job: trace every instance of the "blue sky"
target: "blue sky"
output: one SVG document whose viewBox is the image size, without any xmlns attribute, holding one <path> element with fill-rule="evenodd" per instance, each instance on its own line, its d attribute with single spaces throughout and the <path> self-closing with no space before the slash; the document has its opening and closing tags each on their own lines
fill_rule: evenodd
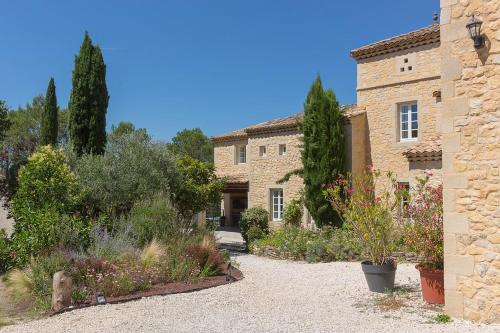
<svg viewBox="0 0 500 333">
<path fill-rule="evenodd" d="M 223 0 L 131 1 L 125 0 L 45 1 L 1 0 L 0 98 L 13 108 L 27 103 L 37 94 L 44 93 L 50 76 L 55 77 L 59 105 L 67 106 L 70 90 L 74 56 L 78 51 L 86 29 L 94 42 L 101 46 L 107 66 L 107 80 L 110 97 L 107 121 L 109 126 L 123 120 L 132 122 L 138 127 L 145 127 L 156 139 L 169 140 L 179 129 L 199 127 L 209 135 L 216 135 L 263 121 L 300 112 L 309 87 L 318 72 L 327 87 L 333 88 L 340 102 L 346 104 L 356 102 L 356 65 L 349 55 L 351 49 L 431 24 L 433 12 L 439 12 L 439 0 L 362 0 L 358 1 L 310 0 L 255 0 L 249 1 Z"/>
</svg>

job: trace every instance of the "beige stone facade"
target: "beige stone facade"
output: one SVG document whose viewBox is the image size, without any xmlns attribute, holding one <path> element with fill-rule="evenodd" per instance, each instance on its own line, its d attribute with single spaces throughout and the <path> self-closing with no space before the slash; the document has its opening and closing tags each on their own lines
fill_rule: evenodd
<svg viewBox="0 0 500 333">
<path fill-rule="evenodd" d="M 441 123 L 443 145 L 445 250 L 445 286 L 446 310 L 450 315 L 487 322 L 500 322 L 500 0 L 441 0 L 441 16 L 442 110 Z M 476 50 L 465 26 L 471 14 L 483 21 L 482 28 L 486 41 L 486 47 Z"/>
<path fill-rule="evenodd" d="M 227 177 L 229 182 L 222 206 L 227 226 L 237 226 L 239 215 L 244 208 L 258 206 L 266 209 L 270 214 L 271 225 L 279 226 L 280 221 L 272 216 L 272 190 L 281 190 L 283 194 L 283 208 L 290 200 L 299 198 L 303 187 L 302 178 L 293 175 L 289 181 L 283 184 L 277 184 L 277 181 L 289 172 L 301 168 L 300 149 L 300 142 L 301 134 L 297 127 L 297 122 L 301 115 L 275 120 L 276 121 L 285 121 L 283 126 L 275 128 L 266 128 L 251 132 L 252 127 L 231 133 L 227 135 L 214 138 L 214 161 L 218 175 Z M 245 146 L 246 155 L 245 162 L 240 162 L 239 148 Z M 306 226 L 309 222 L 304 214 L 303 222 Z"/>
</svg>

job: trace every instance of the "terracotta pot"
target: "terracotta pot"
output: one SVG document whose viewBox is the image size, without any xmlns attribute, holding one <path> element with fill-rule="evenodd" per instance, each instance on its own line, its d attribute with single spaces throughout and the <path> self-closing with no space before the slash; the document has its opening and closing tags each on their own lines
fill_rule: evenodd
<svg viewBox="0 0 500 333">
<path fill-rule="evenodd" d="M 439 269 L 431 269 L 416 265 L 417 270 L 420 272 L 421 284 L 423 299 L 427 302 L 433 304 L 445 304 L 444 293 L 444 271 Z"/>
</svg>

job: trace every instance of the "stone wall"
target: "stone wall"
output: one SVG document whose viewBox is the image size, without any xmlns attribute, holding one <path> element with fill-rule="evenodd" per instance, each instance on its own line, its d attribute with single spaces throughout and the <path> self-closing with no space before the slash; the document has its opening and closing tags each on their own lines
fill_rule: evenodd
<svg viewBox="0 0 500 333">
<path fill-rule="evenodd" d="M 439 132 L 441 103 L 439 98 L 433 97 L 433 91 L 440 91 L 440 61 L 439 44 L 433 44 L 362 60 L 358 64 L 358 106 L 366 108 L 367 128 L 369 139 L 367 146 L 367 163 L 383 171 L 390 171 L 394 172 L 399 181 L 410 182 L 411 186 L 416 175 L 420 176 L 426 171 L 432 171 L 437 181 L 441 179 L 440 163 L 432 163 L 428 165 L 424 163 L 411 164 L 402 153 L 418 143 L 434 139 Z M 399 137 L 399 126 L 398 105 L 401 103 L 417 101 L 418 110 L 419 132 L 418 141 L 400 142 Z M 397 71 L 400 62 L 407 58 L 413 62 L 412 71 L 403 74 Z"/>
<path fill-rule="evenodd" d="M 240 145 L 247 145 L 248 141 L 247 139 L 230 141 L 220 142 L 214 143 L 214 164 L 216 168 L 216 173 L 221 176 L 235 176 L 248 175 L 248 163 L 244 164 L 236 164 L 236 147 Z"/>
<path fill-rule="evenodd" d="M 292 132 L 275 133 L 256 135 L 249 137 L 249 141 L 248 149 L 250 160 L 249 176 L 250 182 L 248 197 L 249 203 L 249 207 L 258 206 L 262 207 L 270 211 L 271 198 L 270 197 L 271 189 L 283 189 L 284 201 L 285 206 L 290 200 L 299 198 L 303 187 L 302 177 L 292 176 L 289 181 L 283 184 L 276 184 L 278 180 L 291 171 L 302 168 L 300 148 L 300 137 L 303 135 L 297 131 Z M 279 144 L 286 144 L 287 150 L 286 155 L 279 156 Z M 259 156 L 259 146 L 266 146 L 266 157 Z M 304 217 L 303 222 L 308 222 Z"/>
<path fill-rule="evenodd" d="M 439 44 L 431 44 L 383 55 L 368 58 L 358 62 L 357 71 L 357 86 L 358 90 L 367 89 L 383 86 L 397 84 L 404 82 L 424 79 L 427 78 L 439 78 L 440 74 L 440 59 Z M 401 72 L 401 67 L 405 68 L 405 72 Z M 404 62 L 406 58 L 408 62 Z M 411 70 L 407 69 L 411 66 Z"/>
<path fill-rule="evenodd" d="M 446 312 L 452 316 L 487 322 L 500 322 L 500 134 L 500 2 L 496 0 L 441 0 L 442 115 L 443 149 L 445 256 L 445 282 Z M 468 17 L 471 13 L 484 22 L 482 26 L 487 46 L 476 51 L 466 28 Z"/>
</svg>

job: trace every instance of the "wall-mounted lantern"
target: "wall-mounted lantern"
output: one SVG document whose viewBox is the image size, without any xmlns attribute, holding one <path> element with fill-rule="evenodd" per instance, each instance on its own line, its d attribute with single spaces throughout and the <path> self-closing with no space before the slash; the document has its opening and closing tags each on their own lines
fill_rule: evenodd
<svg viewBox="0 0 500 333">
<path fill-rule="evenodd" d="M 466 26 L 469 32 L 471 38 L 473 39 L 475 48 L 478 49 L 482 48 L 485 45 L 484 38 L 481 34 L 481 29 L 482 21 L 481 21 L 477 19 L 472 15 Z"/>
</svg>

